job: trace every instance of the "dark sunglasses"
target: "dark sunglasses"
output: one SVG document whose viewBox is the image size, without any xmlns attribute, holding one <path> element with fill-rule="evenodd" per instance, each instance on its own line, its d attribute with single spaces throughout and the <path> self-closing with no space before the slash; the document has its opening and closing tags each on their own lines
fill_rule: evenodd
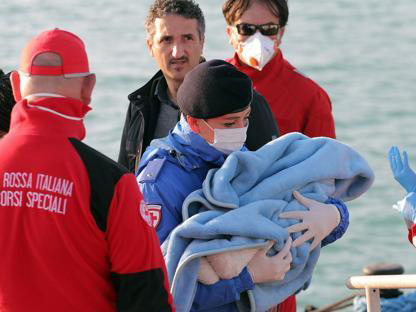
<svg viewBox="0 0 416 312">
<path fill-rule="evenodd" d="M 271 23 L 259 25 L 245 23 L 241 23 L 236 25 L 237 30 L 239 35 L 248 36 L 254 35 L 256 31 L 259 30 L 262 35 L 269 36 L 277 35 L 280 28 L 279 25 L 275 24 L 271 24 Z"/>
</svg>

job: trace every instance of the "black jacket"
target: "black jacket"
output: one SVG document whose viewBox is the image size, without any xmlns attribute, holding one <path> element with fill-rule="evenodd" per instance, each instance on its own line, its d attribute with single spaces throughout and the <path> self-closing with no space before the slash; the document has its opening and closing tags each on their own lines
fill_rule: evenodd
<svg viewBox="0 0 416 312">
<path fill-rule="evenodd" d="M 118 162 L 126 167 L 130 172 L 134 172 L 140 160 L 140 158 L 152 140 L 157 123 L 160 107 L 160 102 L 158 98 L 155 94 L 155 89 L 160 79 L 165 79 L 160 69 L 152 79 L 139 89 L 130 94 L 128 98 L 130 102 L 126 116 L 120 147 Z M 279 135 L 278 128 L 276 122 L 268 104 L 263 96 L 261 96 L 258 92 L 254 92 L 249 121 L 246 144 L 249 150 L 256 150 Z"/>
</svg>

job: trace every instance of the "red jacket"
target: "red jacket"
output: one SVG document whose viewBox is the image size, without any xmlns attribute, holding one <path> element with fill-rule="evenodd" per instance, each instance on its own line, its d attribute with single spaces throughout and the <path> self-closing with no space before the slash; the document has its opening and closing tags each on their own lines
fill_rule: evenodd
<svg viewBox="0 0 416 312">
<path fill-rule="evenodd" d="M 227 60 L 251 78 L 255 89 L 264 96 L 269 104 L 277 122 L 281 135 L 291 132 L 300 132 L 311 137 L 323 136 L 335 138 L 335 131 L 334 122 L 331 110 L 331 102 L 326 92 L 318 85 L 313 81 L 300 73 L 289 63 L 284 59 L 280 50 L 276 56 L 264 67 L 261 72 L 241 62 L 236 53 L 232 59 Z"/>
<path fill-rule="evenodd" d="M 86 134 L 82 119 L 89 108 L 79 101 L 67 98 L 46 98 L 29 103 L 25 100 L 18 103 L 13 110 L 10 132 L 0 142 L 0 311 L 10 312 L 31 311 L 69 311 L 173 311 L 164 263 L 155 231 L 140 217 L 139 208 L 142 197 L 134 177 L 118 164 L 81 142 Z"/>
</svg>

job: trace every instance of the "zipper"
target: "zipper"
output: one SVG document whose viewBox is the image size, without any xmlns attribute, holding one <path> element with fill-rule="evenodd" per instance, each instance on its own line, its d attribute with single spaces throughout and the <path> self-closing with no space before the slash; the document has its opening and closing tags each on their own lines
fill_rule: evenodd
<svg viewBox="0 0 416 312">
<path fill-rule="evenodd" d="M 145 121 L 144 118 L 142 111 L 139 111 L 139 117 L 141 120 L 139 128 L 137 140 L 138 140 L 138 146 L 135 157 L 134 173 L 136 174 L 136 173 L 138 169 L 141 158 L 143 146 L 144 134 Z"/>
</svg>

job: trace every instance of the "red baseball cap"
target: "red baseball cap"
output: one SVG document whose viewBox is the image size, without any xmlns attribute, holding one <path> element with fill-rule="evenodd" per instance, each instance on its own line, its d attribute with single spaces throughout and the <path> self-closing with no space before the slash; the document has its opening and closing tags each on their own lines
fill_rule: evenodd
<svg viewBox="0 0 416 312">
<path fill-rule="evenodd" d="M 34 37 L 26 46 L 23 51 L 19 70 L 30 75 L 55 76 L 63 76 L 67 78 L 85 76 L 89 75 L 89 67 L 88 58 L 85 49 L 85 45 L 79 37 L 69 32 L 56 28 L 52 30 L 45 31 Z M 52 53 L 56 54 L 60 57 L 62 66 L 41 66 L 33 64 L 35 57 L 43 53 Z"/>
</svg>

